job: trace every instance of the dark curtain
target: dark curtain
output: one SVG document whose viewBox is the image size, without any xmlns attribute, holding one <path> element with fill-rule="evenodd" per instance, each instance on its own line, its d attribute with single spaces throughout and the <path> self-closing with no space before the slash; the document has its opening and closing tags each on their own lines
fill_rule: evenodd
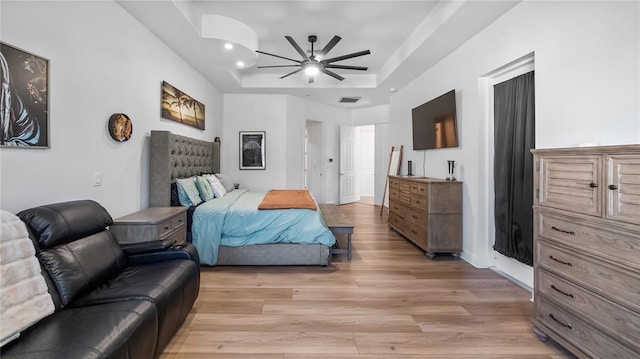
<svg viewBox="0 0 640 359">
<path fill-rule="evenodd" d="M 533 265 L 533 157 L 530 151 L 534 146 L 535 113 L 534 102 L 534 73 L 533 71 L 494 86 L 494 133 L 495 227 L 496 231 L 494 249 L 500 253 L 529 265 Z"/>
</svg>

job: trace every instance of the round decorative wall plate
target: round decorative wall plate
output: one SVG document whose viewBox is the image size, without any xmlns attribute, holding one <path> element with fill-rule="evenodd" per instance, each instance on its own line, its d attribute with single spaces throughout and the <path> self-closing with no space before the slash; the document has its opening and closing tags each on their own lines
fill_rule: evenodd
<svg viewBox="0 0 640 359">
<path fill-rule="evenodd" d="M 132 125 L 131 121 L 127 115 L 122 113 L 114 113 L 110 118 L 108 124 L 108 131 L 110 135 L 115 141 L 122 142 L 127 141 L 131 137 L 132 131 Z"/>
</svg>

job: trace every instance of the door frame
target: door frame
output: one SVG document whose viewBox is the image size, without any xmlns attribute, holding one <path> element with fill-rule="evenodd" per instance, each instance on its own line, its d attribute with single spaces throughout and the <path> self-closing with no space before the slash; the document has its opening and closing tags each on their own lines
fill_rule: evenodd
<svg viewBox="0 0 640 359">
<path fill-rule="evenodd" d="M 322 122 L 308 119 L 305 123 L 304 136 L 304 164 L 303 168 L 304 174 L 304 188 L 313 194 L 315 199 L 320 203 L 325 203 L 325 189 L 326 185 L 322 158 L 324 149 L 322 143 Z M 314 139 L 317 139 L 318 146 L 309 145 Z M 314 180 L 312 176 L 314 176 L 316 171 L 316 166 L 318 169 L 318 178 Z"/>
<path fill-rule="evenodd" d="M 486 231 L 486 241 L 484 250 L 477 252 L 484 254 L 483 264 L 505 275 L 524 287 L 533 288 L 533 268 L 512 258 L 507 257 L 493 249 L 495 238 L 495 223 L 494 160 L 494 112 L 493 107 L 494 99 L 493 85 L 505 81 L 528 72 L 535 70 L 535 54 L 532 52 L 507 64 L 479 78 L 479 91 L 481 116 L 485 118 L 486 140 L 486 159 L 485 175 L 486 191 L 483 195 L 486 199 L 485 215 Z"/>
</svg>

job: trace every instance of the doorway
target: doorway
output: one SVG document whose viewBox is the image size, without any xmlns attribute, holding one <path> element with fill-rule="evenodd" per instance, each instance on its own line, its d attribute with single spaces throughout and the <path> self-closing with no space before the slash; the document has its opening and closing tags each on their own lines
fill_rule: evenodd
<svg viewBox="0 0 640 359">
<path fill-rule="evenodd" d="M 494 171 L 494 111 L 493 106 L 494 102 L 493 89 L 494 85 L 535 70 L 534 61 L 534 53 L 530 53 L 486 75 L 480 79 L 482 93 L 484 94 L 485 106 L 487 137 L 487 202 L 486 218 L 488 226 L 487 229 L 487 251 L 490 258 L 488 265 L 499 272 L 504 274 L 517 282 L 529 288 L 533 288 L 533 268 L 514 259 L 506 256 L 493 249 L 494 243 L 496 236 L 496 229 L 494 220 L 496 211 L 495 204 L 495 195 L 494 188 L 495 184 Z"/>
<path fill-rule="evenodd" d="M 376 156 L 375 135 L 375 125 L 370 125 L 360 126 L 342 125 L 340 128 L 340 161 L 339 165 L 340 171 L 340 187 L 339 204 L 344 204 L 356 202 L 360 202 L 370 204 L 374 204 L 375 186 L 375 160 Z"/>
<path fill-rule="evenodd" d="M 358 172 L 359 174 L 359 190 L 360 198 L 358 202 L 360 203 L 374 205 L 375 185 L 375 125 L 371 125 L 367 126 L 359 126 L 359 141 L 357 149 L 357 153 L 358 163 L 360 164 Z"/>
<path fill-rule="evenodd" d="M 318 203 L 325 203 L 325 198 L 324 189 L 325 185 L 324 180 L 323 156 L 322 135 L 322 123 L 318 121 L 307 120 L 305 128 L 304 141 L 304 186 L 312 195 Z"/>
</svg>

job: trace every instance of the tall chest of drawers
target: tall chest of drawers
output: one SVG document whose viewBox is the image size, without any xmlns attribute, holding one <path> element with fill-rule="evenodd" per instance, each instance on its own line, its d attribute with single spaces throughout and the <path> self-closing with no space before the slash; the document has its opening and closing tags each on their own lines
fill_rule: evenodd
<svg viewBox="0 0 640 359">
<path fill-rule="evenodd" d="M 536 168 L 534 182 L 535 195 L 534 206 L 534 329 L 541 338 L 549 336 L 581 358 L 640 358 L 640 145 L 532 150 Z"/>
<path fill-rule="evenodd" d="M 427 257 L 433 258 L 436 252 L 452 253 L 455 257 L 459 256 L 462 249 L 462 182 L 420 177 L 389 176 L 389 226 L 411 241 L 426 252 Z"/>
</svg>

